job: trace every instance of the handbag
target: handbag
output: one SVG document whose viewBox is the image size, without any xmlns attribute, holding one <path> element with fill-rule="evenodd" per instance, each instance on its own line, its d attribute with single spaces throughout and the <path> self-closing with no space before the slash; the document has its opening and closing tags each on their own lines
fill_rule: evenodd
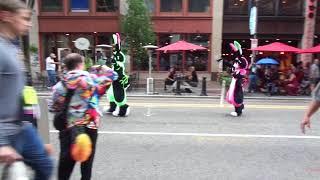
<svg viewBox="0 0 320 180">
<path fill-rule="evenodd" d="M 66 129 L 67 125 L 68 111 L 69 107 L 72 97 L 74 94 L 75 90 L 66 88 L 67 89 L 67 93 L 66 94 L 64 106 L 63 106 L 61 111 L 54 114 L 53 124 L 56 130 L 61 131 L 65 129 Z M 66 87 L 65 83 L 61 81 L 64 87 Z"/>
</svg>

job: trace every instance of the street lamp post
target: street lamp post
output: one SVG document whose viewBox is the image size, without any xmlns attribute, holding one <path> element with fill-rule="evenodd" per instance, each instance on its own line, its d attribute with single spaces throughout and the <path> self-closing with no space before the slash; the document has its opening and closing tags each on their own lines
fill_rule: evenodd
<svg viewBox="0 0 320 180">
<path fill-rule="evenodd" d="M 258 0 L 250 0 L 250 16 L 249 23 L 250 35 L 254 36 L 253 37 L 253 39 L 251 39 L 251 49 L 253 49 L 257 47 L 258 45 L 257 33 L 258 19 Z M 252 51 L 251 62 L 251 63 L 255 63 L 254 62 L 256 58 L 256 51 Z"/>
<path fill-rule="evenodd" d="M 152 52 L 153 50 L 159 48 L 156 46 L 152 45 L 148 45 L 143 47 L 144 48 L 148 51 L 149 62 L 148 60 L 149 67 L 149 71 L 147 81 L 147 94 L 154 94 L 154 79 L 152 77 Z"/>
</svg>

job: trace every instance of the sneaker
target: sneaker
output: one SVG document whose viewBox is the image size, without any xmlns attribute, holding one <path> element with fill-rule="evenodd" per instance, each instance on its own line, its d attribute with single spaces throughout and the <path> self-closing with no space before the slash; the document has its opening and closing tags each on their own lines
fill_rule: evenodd
<svg viewBox="0 0 320 180">
<path fill-rule="evenodd" d="M 231 112 L 230 115 L 234 117 L 238 117 L 238 114 L 235 112 Z"/>
</svg>

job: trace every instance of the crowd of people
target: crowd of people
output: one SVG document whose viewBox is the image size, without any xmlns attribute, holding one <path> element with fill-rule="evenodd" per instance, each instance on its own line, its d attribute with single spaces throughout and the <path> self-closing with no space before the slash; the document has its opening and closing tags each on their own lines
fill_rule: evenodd
<svg viewBox="0 0 320 180">
<path fill-rule="evenodd" d="M 298 63 L 297 65 L 291 65 L 291 67 L 284 71 L 280 71 L 276 65 L 257 65 L 253 64 L 250 69 L 248 79 L 249 83 L 248 88 L 248 93 L 255 92 L 261 92 L 271 96 L 272 95 L 287 95 L 291 96 L 304 95 L 309 95 L 313 89 L 319 81 L 320 76 L 319 65 L 319 60 L 315 59 L 310 67 L 303 67 L 302 63 Z"/>
</svg>

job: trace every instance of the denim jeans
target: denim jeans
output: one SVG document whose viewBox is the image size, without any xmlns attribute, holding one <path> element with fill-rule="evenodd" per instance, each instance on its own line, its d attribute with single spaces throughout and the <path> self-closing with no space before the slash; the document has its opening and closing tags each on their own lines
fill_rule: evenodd
<svg viewBox="0 0 320 180">
<path fill-rule="evenodd" d="M 51 87 L 55 85 L 56 83 L 56 74 L 55 70 L 47 70 L 48 78 L 49 81 L 48 86 Z"/>
<path fill-rule="evenodd" d="M 257 90 L 257 76 L 253 74 L 249 75 L 249 86 L 248 91 L 251 92 L 252 90 L 255 91 Z"/>
<path fill-rule="evenodd" d="M 53 162 L 49 155 L 47 153 L 44 147 L 44 145 L 37 132 L 37 131 L 31 123 L 26 123 L 23 127 L 21 131 L 16 135 L 11 137 L 10 139 L 12 147 L 23 157 L 24 161 L 24 163 L 32 168 L 35 172 L 35 180 L 49 180 L 52 174 L 53 168 Z"/>
</svg>

